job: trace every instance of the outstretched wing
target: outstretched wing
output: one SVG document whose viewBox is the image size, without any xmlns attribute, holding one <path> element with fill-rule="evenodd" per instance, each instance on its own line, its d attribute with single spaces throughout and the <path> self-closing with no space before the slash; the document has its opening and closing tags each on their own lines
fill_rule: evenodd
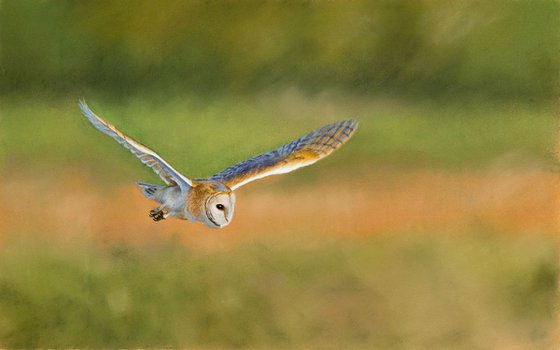
<svg viewBox="0 0 560 350">
<path fill-rule="evenodd" d="M 142 144 L 127 136 L 120 131 L 114 126 L 95 114 L 87 105 L 84 100 L 80 100 L 79 105 L 85 117 L 100 131 L 110 136 L 136 156 L 142 163 L 153 169 L 155 173 L 159 175 L 166 184 L 171 185 L 178 185 L 185 190 L 192 185 L 192 181 L 185 177 L 170 166 L 166 161 L 153 151 Z"/>
<path fill-rule="evenodd" d="M 298 139 L 280 147 L 270 152 L 259 155 L 239 163 L 222 171 L 212 176 L 210 179 L 223 182 L 233 190 L 247 183 L 267 176 L 286 173 L 302 167 L 310 165 L 327 156 L 342 145 L 350 138 L 357 128 L 358 124 L 352 120 L 347 120 L 322 127 Z"/>
</svg>

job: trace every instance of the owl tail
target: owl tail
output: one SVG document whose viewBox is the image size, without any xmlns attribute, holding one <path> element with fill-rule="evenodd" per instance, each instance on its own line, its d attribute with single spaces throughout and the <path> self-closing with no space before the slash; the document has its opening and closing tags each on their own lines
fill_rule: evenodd
<svg viewBox="0 0 560 350">
<path fill-rule="evenodd" d="M 136 182 L 136 183 L 140 188 L 141 186 L 141 190 L 145 196 L 151 199 L 155 199 L 154 196 L 157 191 L 164 188 L 165 186 L 156 185 L 139 182 Z"/>
</svg>

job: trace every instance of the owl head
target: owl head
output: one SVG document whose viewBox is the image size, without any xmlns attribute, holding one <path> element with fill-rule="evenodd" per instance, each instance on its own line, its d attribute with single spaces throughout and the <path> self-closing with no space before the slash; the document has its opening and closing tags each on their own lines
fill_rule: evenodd
<svg viewBox="0 0 560 350">
<path fill-rule="evenodd" d="M 188 206 L 186 209 L 192 213 L 196 213 L 195 220 L 200 222 L 211 228 L 221 228 L 227 226 L 231 221 L 234 212 L 235 196 L 231 189 L 225 185 L 217 181 L 195 180 L 192 187 L 189 191 L 187 198 Z"/>
<path fill-rule="evenodd" d="M 207 226 L 220 228 L 228 225 L 231 221 L 233 215 L 235 202 L 235 195 L 231 192 L 218 192 L 208 197 L 205 204 L 205 209 L 206 219 L 210 222 L 207 222 Z"/>
</svg>

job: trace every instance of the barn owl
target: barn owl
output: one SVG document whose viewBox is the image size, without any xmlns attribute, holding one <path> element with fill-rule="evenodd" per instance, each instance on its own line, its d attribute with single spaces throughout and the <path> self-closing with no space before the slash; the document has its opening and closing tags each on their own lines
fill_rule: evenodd
<svg viewBox="0 0 560 350">
<path fill-rule="evenodd" d="M 136 182 L 146 197 L 160 203 L 158 207 L 149 212 L 149 216 L 156 222 L 170 217 L 201 223 L 211 228 L 223 228 L 231 222 L 235 205 L 235 190 L 246 183 L 271 175 L 287 173 L 299 168 L 310 165 L 327 156 L 347 141 L 357 129 L 358 124 L 353 120 L 342 121 L 324 126 L 274 150 L 243 161 L 205 179 L 190 179 L 178 172 L 160 156 L 149 148 L 121 132 L 114 126 L 97 115 L 81 100 L 79 105 L 83 114 L 95 128 L 111 137 L 127 149 L 144 164 L 151 168 L 166 184 L 165 186 Z"/>
</svg>

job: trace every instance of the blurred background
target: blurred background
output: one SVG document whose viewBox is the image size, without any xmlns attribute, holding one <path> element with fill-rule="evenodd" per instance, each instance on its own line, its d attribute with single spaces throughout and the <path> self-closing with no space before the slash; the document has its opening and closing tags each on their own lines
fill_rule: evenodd
<svg viewBox="0 0 560 350">
<path fill-rule="evenodd" d="M 555 323 L 558 248 L 556 244 L 558 183 L 555 157 L 560 79 L 560 4 L 556 1 L 362 1 L 342 2 L 298 1 L 241 2 L 177 1 L 52 1 L 0 0 L 0 335 L 0 347 L 62 347 L 333 348 L 519 349 L 552 347 L 560 332 Z M 249 157 L 270 150 L 324 124 L 352 117 L 361 123 L 352 140 L 326 160 L 292 174 L 263 179 L 238 189 L 236 214 L 230 227 L 215 231 L 198 224 L 172 220 L 155 223 L 146 215 L 156 204 L 143 197 L 133 181 L 161 183 L 157 176 L 112 140 L 96 131 L 80 114 L 76 101 L 82 97 L 101 115 L 160 154 L 188 177 L 203 178 Z"/>
</svg>

